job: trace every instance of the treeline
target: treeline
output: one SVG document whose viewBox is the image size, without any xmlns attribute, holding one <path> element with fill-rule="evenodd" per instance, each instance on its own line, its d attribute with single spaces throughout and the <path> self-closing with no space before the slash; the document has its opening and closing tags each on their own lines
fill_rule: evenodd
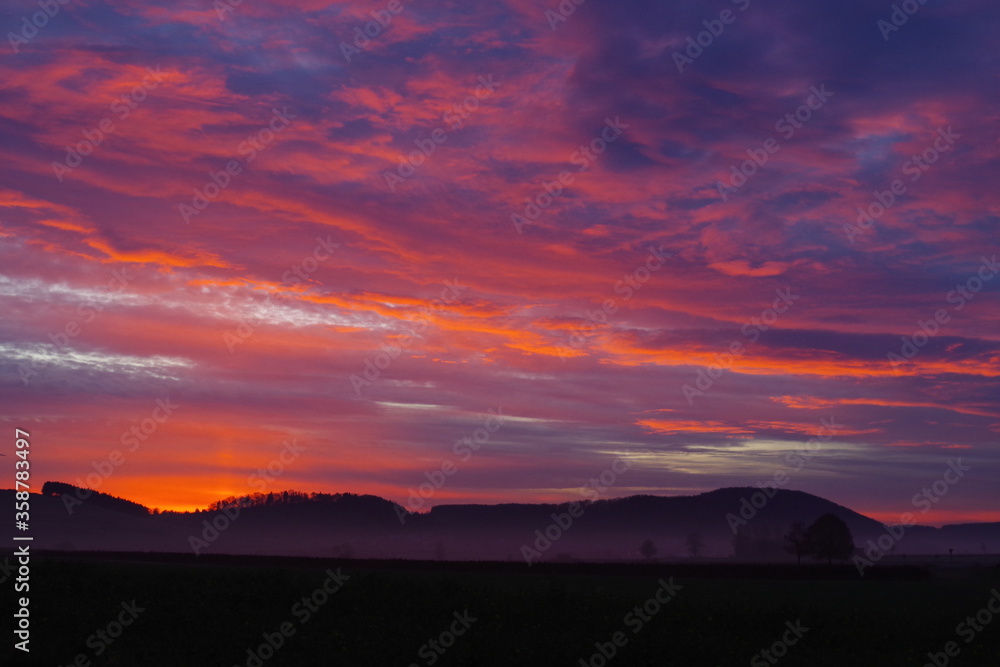
<svg viewBox="0 0 1000 667">
<path fill-rule="evenodd" d="M 242 496 L 232 496 L 210 504 L 207 510 L 215 511 L 227 508 L 248 508 L 311 503 L 333 503 L 345 498 L 356 498 L 358 494 L 344 493 L 331 494 L 325 493 L 309 493 L 294 491 L 265 493 L 258 492 Z"/>
<path fill-rule="evenodd" d="M 150 510 L 145 506 L 123 498 L 66 483 L 52 481 L 48 481 L 43 484 L 41 494 L 48 496 L 56 496 L 71 495 L 88 505 L 104 508 L 128 514 L 139 515 L 150 515 Z"/>
<path fill-rule="evenodd" d="M 768 560 L 777 558 L 782 552 L 795 555 L 800 564 L 803 556 L 827 561 L 831 565 L 833 560 L 847 560 L 856 550 L 851 532 L 845 522 L 834 514 L 828 513 L 821 516 L 807 527 L 801 522 L 793 523 L 783 535 L 768 526 L 742 526 L 738 528 L 733 539 L 734 554 L 737 558 L 751 560 Z"/>
</svg>

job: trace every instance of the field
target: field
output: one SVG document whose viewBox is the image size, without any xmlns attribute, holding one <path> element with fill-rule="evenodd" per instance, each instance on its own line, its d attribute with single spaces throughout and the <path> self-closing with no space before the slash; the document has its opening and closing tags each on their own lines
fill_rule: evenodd
<svg viewBox="0 0 1000 667">
<path fill-rule="evenodd" d="M 117 665 L 131 667 L 267 666 L 518 665 L 726 666 L 731 665 L 923 665 L 953 640 L 960 652 L 949 665 L 1000 665 L 1000 618 L 976 631 L 955 632 L 959 623 L 985 608 L 1000 580 L 998 569 L 970 567 L 952 570 L 911 567 L 874 570 L 860 580 L 853 567 L 656 564 L 635 565 L 483 563 L 437 563 L 123 554 L 95 556 L 40 554 L 33 558 L 31 576 L 32 650 L 29 658 L 19 651 L 13 665 Z M 129 622 L 118 635 L 120 620 Z M 769 661 L 760 651 L 773 650 Z"/>
</svg>

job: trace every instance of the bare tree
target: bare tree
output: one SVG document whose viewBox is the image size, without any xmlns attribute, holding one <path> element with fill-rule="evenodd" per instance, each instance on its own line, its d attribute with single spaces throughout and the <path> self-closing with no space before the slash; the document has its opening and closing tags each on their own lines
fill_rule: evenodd
<svg viewBox="0 0 1000 667">
<path fill-rule="evenodd" d="M 647 538 L 641 545 L 639 550 L 641 555 L 648 560 L 652 558 L 657 554 L 658 550 L 657 548 L 651 539 Z"/>
<path fill-rule="evenodd" d="M 785 543 L 784 548 L 787 553 L 796 555 L 798 563 L 800 566 L 802 557 L 806 552 L 806 545 L 805 538 L 806 530 L 803 522 L 795 522 L 790 527 L 788 531 L 784 536 Z"/>
<path fill-rule="evenodd" d="M 700 556 L 704 547 L 704 543 L 699 532 L 693 531 L 687 536 L 687 545 L 688 551 L 692 558 L 696 558 Z"/>
</svg>

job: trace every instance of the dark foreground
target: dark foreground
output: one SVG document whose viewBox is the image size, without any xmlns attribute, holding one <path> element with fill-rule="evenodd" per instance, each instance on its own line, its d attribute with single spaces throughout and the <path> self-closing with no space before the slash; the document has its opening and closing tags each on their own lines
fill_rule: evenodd
<svg viewBox="0 0 1000 667">
<path fill-rule="evenodd" d="M 996 568 L 926 569 L 920 567 L 873 569 L 861 580 L 853 567 L 660 564 L 636 565 L 481 563 L 439 563 L 123 554 L 37 554 L 31 562 L 31 654 L 14 651 L 11 631 L 4 632 L 4 665 L 116 665 L 132 667 L 393 666 L 427 665 L 504 666 L 581 666 L 876 665 L 880 666 L 933 664 L 965 666 L 1000 665 L 1000 615 L 988 609 L 1000 610 L 1000 572 Z M 5 610 L 14 595 L 11 578 L 3 583 Z"/>
</svg>

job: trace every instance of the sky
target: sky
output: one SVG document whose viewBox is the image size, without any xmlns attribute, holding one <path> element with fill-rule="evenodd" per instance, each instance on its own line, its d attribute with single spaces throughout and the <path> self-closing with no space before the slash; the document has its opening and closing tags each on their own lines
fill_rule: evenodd
<svg viewBox="0 0 1000 667">
<path fill-rule="evenodd" d="M 193 509 L 230 495 L 287 490 L 372 493 L 420 510 L 442 503 L 572 501 L 605 472 L 600 497 L 692 494 L 728 486 L 770 485 L 814 493 L 887 522 L 913 511 L 921 524 L 1000 519 L 1000 316 L 997 272 L 1000 6 L 991 0 L 947 2 L 656 0 L 268 1 L 8 0 L 0 17 L 0 207 L 0 421 L 30 431 L 34 490 L 47 480 L 76 483 L 160 508 Z M 620 458 L 627 471 L 607 474 Z"/>
</svg>

